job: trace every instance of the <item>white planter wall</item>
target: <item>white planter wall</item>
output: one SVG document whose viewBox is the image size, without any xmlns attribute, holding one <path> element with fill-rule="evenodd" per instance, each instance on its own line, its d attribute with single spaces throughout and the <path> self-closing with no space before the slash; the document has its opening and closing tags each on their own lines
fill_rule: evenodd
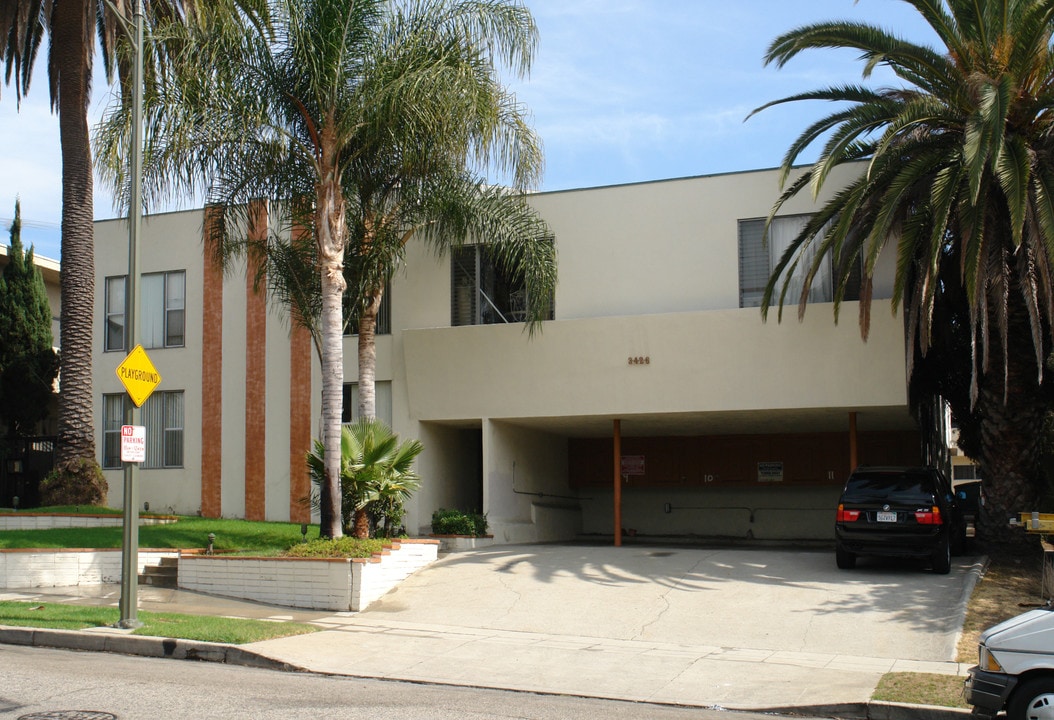
<svg viewBox="0 0 1054 720">
<path fill-rule="evenodd" d="M 53 587 L 66 587 L 117 583 L 121 581 L 121 549 L 48 551 L 35 549 L 31 550 L 0 550 L 0 588 L 7 589 Z M 137 567 L 137 574 L 142 573 L 145 565 L 158 565 L 163 557 L 178 557 L 178 550 L 160 551 L 139 551 Z"/>
<path fill-rule="evenodd" d="M 360 611 L 393 588 L 402 580 L 417 570 L 436 560 L 439 542 L 432 540 L 405 540 L 394 544 L 381 555 L 368 559 L 317 559 L 202 556 L 185 556 L 180 559 L 179 585 L 182 589 L 288 607 L 338 611 Z"/>
<path fill-rule="evenodd" d="M 0 531 L 15 530 L 38 530 L 60 528 L 119 527 L 123 525 L 123 515 L 98 515 L 0 514 Z M 161 516 L 140 516 L 139 525 L 170 524 L 176 522 L 178 518 Z"/>
</svg>

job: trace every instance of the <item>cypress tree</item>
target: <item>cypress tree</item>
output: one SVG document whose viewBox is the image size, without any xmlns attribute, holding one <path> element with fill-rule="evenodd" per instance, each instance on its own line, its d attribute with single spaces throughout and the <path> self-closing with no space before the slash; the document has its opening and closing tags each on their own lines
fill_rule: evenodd
<svg viewBox="0 0 1054 720">
<path fill-rule="evenodd" d="M 58 357 L 53 348 L 50 307 L 42 274 L 35 266 L 33 247 L 24 253 L 21 237 L 20 203 L 16 200 L 14 220 L 11 225 L 7 264 L 0 275 L 0 353 L 0 424 L 6 426 L 8 440 L 33 434 L 38 423 L 47 417 L 55 378 L 58 372 Z"/>
</svg>

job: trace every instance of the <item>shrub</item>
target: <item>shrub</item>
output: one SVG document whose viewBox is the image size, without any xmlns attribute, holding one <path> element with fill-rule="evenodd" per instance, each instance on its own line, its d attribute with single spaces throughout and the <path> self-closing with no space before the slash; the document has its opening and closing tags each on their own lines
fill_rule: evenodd
<svg viewBox="0 0 1054 720">
<path fill-rule="evenodd" d="M 362 419 L 356 423 L 343 426 L 341 441 L 341 474 L 342 514 L 346 531 L 363 540 L 372 534 L 390 538 L 399 532 L 405 512 L 404 503 L 420 486 L 420 478 L 413 470 L 413 463 L 423 447 L 417 440 L 408 440 L 400 443 L 397 435 L 381 421 L 376 419 Z M 324 445 L 316 439 L 315 451 L 306 456 L 312 480 L 317 489 L 321 487 L 325 475 L 324 460 Z M 312 502 L 317 507 L 320 500 L 320 492 L 314 492 Z"/>
<path fill-rule="evenodd" d="M 485 514 L 442 508 L 435 511 L 432 516 L 432 533 L 438 535 L 466 535 L 480 537 L 487 535 L 488 522 Z"/>
<path fill-rule="evenodd" d="M 294 544 L 282 554 L 287 557 L 316 558 L 368 558 L 375 553 L 382 552 L 384 545 L 383 541 L 378 539 L 361 539 L 349 537 L 344 537 L 339 539 L 318 539 L 303 543 Z"/>
<path fill-rule="evenodd" d="M 106 505 L 108 485 L 100 467 L 93 459 L 77 458 L 55 467 L 40 484 L 41 505 L 46 506 L 77 505 Z"/>
</svg>

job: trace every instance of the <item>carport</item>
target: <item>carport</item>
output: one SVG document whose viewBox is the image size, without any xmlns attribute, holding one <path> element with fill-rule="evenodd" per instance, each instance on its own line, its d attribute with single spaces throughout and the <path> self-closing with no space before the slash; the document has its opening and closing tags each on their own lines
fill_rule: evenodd
<svg viewBox="0 0 1054 720">
<path fill-rule="evenodd" d="M 833 509 L 847 473 L 858 464 L 919 464 L 920 438 L 906 409 L 894 407 L 862 411 L 811 410 L 633 416 L 625 418 L 589 417 L 486 419 L 473 423 L 422 423 L 426 446 L 442 445 L 438 453 L 469 472 L 449 468 L 443 475 L 458 478 L 457 489 L 443 505 L 482 508 L 498 541 L 508 542 L 560 541 L 582 536 L 611 539 L 618 546 L 623 536 L 787 540 L 829 540 Z"/>
</svg>

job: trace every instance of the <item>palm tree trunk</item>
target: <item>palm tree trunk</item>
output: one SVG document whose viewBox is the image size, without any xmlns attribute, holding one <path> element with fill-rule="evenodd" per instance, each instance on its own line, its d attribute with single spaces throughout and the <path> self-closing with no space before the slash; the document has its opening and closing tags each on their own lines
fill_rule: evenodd
<svg viewBox="0 0 1054 720">
<path fill-rule="evenodd" d="M 375 389 L 376 349 L 375 341 L 376 337 L 377 318 L 384 291 L 383 287 L 375 290 L 370 300 L 366 305 L 359 320 L 358 349 L 358 412 L 360 418 L 374 419 L 376 415 L 376 394 Z"/>
<path fill-rule="evenodd" d="M 369 519 L 365 509 L 357 509 L 354 515 L 354 523 L 353 534 L 356 539 L 365 539 L 369 538 Z"/>
<path fill-rule="evenodd" d="M 1023 532 L 1010 530 L 1008 520 L 1021 512 L 1037 509 L 1042 487 L 1042 444 L 1036 441 L 1042 434 L 1046 401 L 1039 385 L 1029 329 L 1021 315 L 1024 311 L 1011 301 L 1011 318 L 1008 322 L 1009 345 L 1005 400 L 1001 352 L 993 351 L 991 367 L 980 380 L 978 412 L 982 420 L 980 466 L 984 483 L 985 503 L 982 509 L 980 532 L 986 540 L 999 544 L 1019 544 L 1027 540 Z"/>
<path fill-rule="evenodd" d="M 58 104 L 62 161 L 61 277 L 60 284 L 61 295 L 59 433 L 56 461 L 60 468 L 77 459 L 95 460 L 95 438 L 93 420 L 92 345 L 92 325 L 94 314 L 94 280 L 93 189 L 92 164 L 87 117 L 89 99 L 90 57 L 85 48 L 91 39 L 92 23 L 88 16 L 89 2 L 62 2 L 55 5 L 51 51 L 55 67 L 50 74 L 58 80 Z"/>
<path fill-rule="evenodd" d="M 320 533 L 323 537 L 338 538 L 343 535 L 341 504 L 341 422 L 343 395 L 343 341 L 342 298 L 346 286 L 343 276 L 343 253 L 346 234 L 344 201 L 335 172 L 331 172 L 318 186 L 316 227 L 318 232 L 322 301 L 321 325 L 322 345 L 322 411 L 325 476 L 322 493 Z M 323 162 L 332 157 L 323 143 Z"/>
</svg>

